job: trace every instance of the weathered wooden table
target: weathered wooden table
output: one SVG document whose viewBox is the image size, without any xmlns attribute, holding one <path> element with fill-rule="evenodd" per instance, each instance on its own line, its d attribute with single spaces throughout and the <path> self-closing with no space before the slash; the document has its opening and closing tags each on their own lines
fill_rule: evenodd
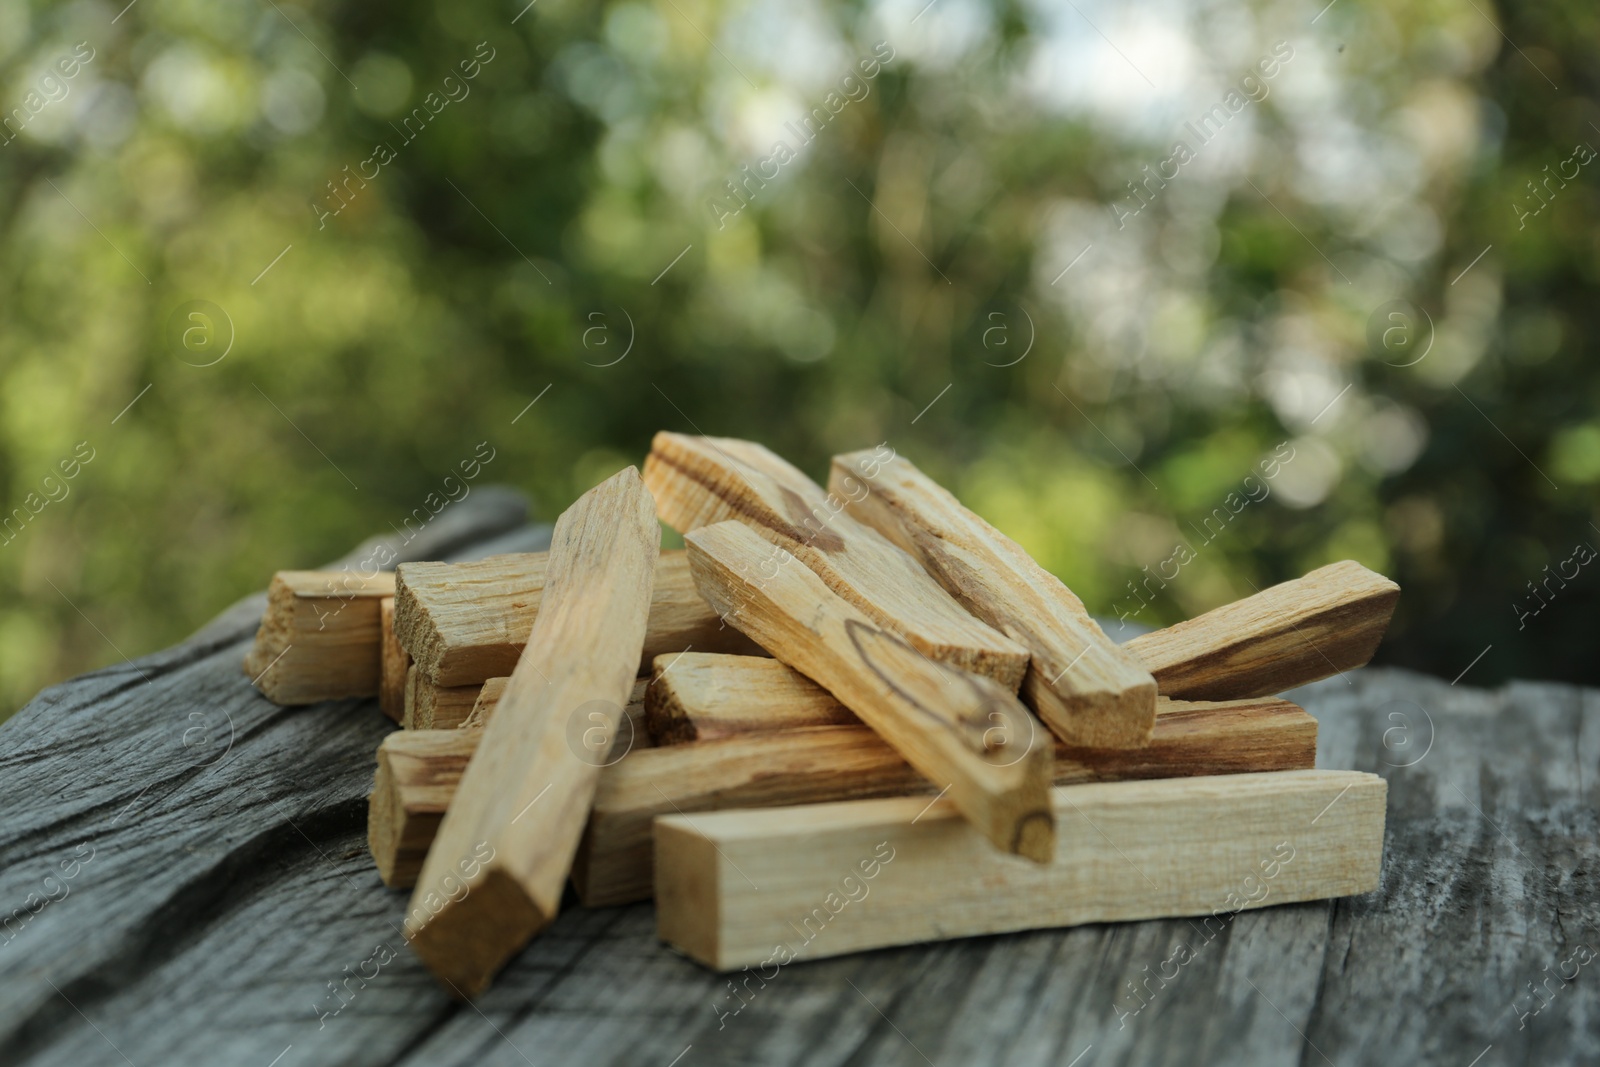
<svg viewBox="0 0 1600 1067">
<path fill-rule="evenodd" d="M 1382 888 L 1369 896 L 1243 912 L 1211 941 L 1189 920 L 1084 927 L 925 945 L 788 966 L 735 1016 L 727 982 L 657 943 L 651 906 L 566 911 L 474 1005 L 449 999 L 404 946 L 399 927 L 407 896 L 383 888 L 366 853 L 365 817 L 377 743 L 392 726 L 369 700 L 280 709 L 258 695 L 240 669 L 264 601 L 259 596 L 238 604 L 180 646 L 50 688 L 0 729 L 5 806 L 0 819 L 0 1063 L 45 1065 L 568 1065 L 989 1064 L 1388 1064 L 1490 1067 L 1507 1064 L 1600 1063 L 1600 854 L 1594 786 L 1600 774 L 1600 692 L 1524 682 L 1491 693 L 1396 670 L 1366 670 L 1296 694 L 1321 722 L 1319 765 L 1377 771 L 1391 783 Z M 458 558 L 543 547 L 518 498 L 484 488 L 439 516 L 401 558 Z M 331 991 L 345 976 L 375 974 L 352 995 Z"/>
</svg>

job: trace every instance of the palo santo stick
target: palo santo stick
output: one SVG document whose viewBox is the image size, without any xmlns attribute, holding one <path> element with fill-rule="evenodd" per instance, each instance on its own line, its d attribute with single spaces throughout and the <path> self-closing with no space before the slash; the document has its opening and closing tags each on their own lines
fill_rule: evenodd
<svg viewBox="0 0 1600 1067">
<path fill-rule="evenodd" d="M 384 883 L 392 888 L 409 888 L 414 885 L 443 816 L 483 733 L 481 723 L 449 729 L 402 730 L 389 733 L 379 747 L 374 787 L 369 797 L 369 848 Z M 615 763 L 634 748 L 650 748 L 650 740 L 645 731 L 642 704 L 632 703 L 624 710 L 628 721 L 618 730 L 609 759 Z M 485 694 L 493 682 L 506 683 L 508 678 L 485 682 Z"/>
<path fill-rule="evenodd" d="M 643 700 L 650 737 L 660 746 L 751 733 L 815 726 L 860 725 L 860 720 L 827 691 L 786 664 L 771 658 L 690 652 L 656 657 L 653 678 Z"/>
<path fill-rule="evenodd" d="M 592 731 L 614 738 L 636 675 L 645 636 L 660 537 L 652 501 L 636 469 L 630 467 L 590 490 L 562 514 L 555 526 L 541 607 L 519 662 L 472 758 L 425 861 L 405 924 L 412 946 L 430 970 L 460 996 L 474 996 L 527 940 L 554 920 L 605 757 L 592 758 L 587 746 Z M 533 818 L 523 818 L 538 804 L 543 804 Z"/>
<path fill-rule="evenodd" d="M 482 691 L 482 685 L 452 686 L 448 687 L 435 685 L 413 663 L 407 673 L 402 726 L 406 729 L 447 729 L 457 727 L 469 717 Z"/>
<path fill-rule="evenodd" d="M 414 885 L 442 818 L 481 739 L 481 730 L 400 730 L 387 735 L 378 750 L 376 775 L 369 799 L 369 849 L 385 885 L 408 888 Z"/>
<path fill-rule="evenodd" d="M 850 501 L 848 512 L 913 553 L 937 581 L 969 611 L 1032 653 L 1021 694 L 1046 725 L 1064 742 L 1100 747 L 1137 747 L 1146 743 L 1154 724 L 1156 681 L 1137 660 L 1108 639 L 1074 593 L 1009 539 L 904 458 L 865 451 L 833 457 L 828 487 L 835 496 Z"/>
<path fill-rule="evenodd" d="M 383 571 L 370 578 L 347 572 L 281 571 L 275 574 L 268 588 L 267 607 L 254 642 L 243 663 L 244 671 L 268 699 L 279 705 L 299 705 L 340 698 L 373 696 L 379 692 L 381 652 L 380 600 L 395 595 L 394 574 Z"/>
<path fill-rule="evenodd" d="M 395 722 L 402 722 L 404 717 L 407 674 L 411 664 L 410 658 L 396 638 L 393 630 L 394 597 L 385 597 L 380 600 L 380 674 L 379 699 L 380 709 Z"/>
<path fill-rule="evenodd" d="M 1054 863 L 1043 867 L 993 853 L 946 801 L 896 798 L 780 809 L 663 817 L 656 822 L 656 895 L 659 937 L 716 970 L 785 963 L 892 945 L 1037 928 L 1164 917 L 1224 915 L 1244 908 L 1370 892 L 1379 884 L 1387 783 L 1361 772 L 1305 770 L 1281 773 L 1065 786 L 1051 792 L 1062 836 Z"/>
<path fill-rule="evenodd" d="M 868 728 L 858 726 L 773 730 L 764 728 L 776 719 L 746 718 L 751 733 L 645 751 L 642 731 L 632 734 L 634 750 L 622 758 L 629 736 L 621 732 L 602 775 L 571 876 L 584 906 L 601 907 L 648 899 L 652 892 L 651 820 L 662 814 L 816 803 L 870 797 L 934 793 L 936 789 Z M 1139 750 L 1086 750 L 1057 744 L 1053 780 L 1056 785 L 1109 780 L 1228 774 L 1312 768 L 1316 757 L 1317 722 L 1302 709 L 1284 700 L 1266 698 L 1217 704 L 1161 700 L 1151 742 Z M 369 810 L 369 839 L 376 863 L 387 885 L 410 887 L 481 731 L 475 730 L 397 731 L 388 735 L 379 750 L 379 769 Z"/>
<path fill-rule="evenodd" d="M 1152 672 L 1163 695 L 1193 699 L 1230 699 L 1277 693 L 1364 665 L 1371 659 L 1387 627 L 1399 595 L 1399 587 L 1389 579 L 1349 560 L 1332 564 L 1183 622 L 1130 640 L 1123 647 Z"/>
<path fill-rule="evenodd" d="M 820 577 L 827 586 L 880 627 L 897 635 L 931 659 L 993 678 L 1014 693 L 1027 666 L 1027 651 L 970 616 L 912 558 L 875 531 L 844 514 L 843 507 L 806 476 L 769 451 L 748 441 L 657 433 L 644 472 L 662 521 L 686 535 L 701 527 L 737 517 L 771 543 L 765 552 L 749 561 L 750 575 L 764 578 L 785 566 L 788 552 Z"/>
<path fill-rule="evenodd" d="M 454 564 L 427 562 L 402 564 L 397 571 L 396 633 L 425 676 L 440 686 L 469 685 L 511 673 L 532 628 L 546 581 L 547 553 L 497 555 L 478 561 Z M 660 552 L 640 674 L 647 670 L 655 655 L 693 648 L 704 651 L 756 654 L 760 652 L 741 633 L 723 624 L 696 593 L 683 550 Z"/>
<path fill-rule="evenodd" d="M 742 578 L 770 554 L 770 547 L 748 525 L 729 521 L 693 531 L 685 536 L 697 588 L 709 603 L 770 653 L 825 687 L 931 781 L 947 789 L 958 808 L 999 849 L 1047 863 L 1053 846 L 1053 819 L 1046 797 L 1050 774 L 1049 735 L 1013 695 L 991 679 L 939 664 L 873 623 L 808 569 L 791 563 L 757 585 Z"/>
</svg>

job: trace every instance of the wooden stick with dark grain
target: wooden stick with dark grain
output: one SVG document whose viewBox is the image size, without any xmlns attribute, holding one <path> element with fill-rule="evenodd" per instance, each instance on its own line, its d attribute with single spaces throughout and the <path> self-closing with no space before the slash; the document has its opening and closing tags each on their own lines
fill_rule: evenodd
<svg viewBox="0 0 1600 1067">
<path fill-rule="evenodd" d="M 779 572 L 791 558 L 820 577 L 828 588 L 881 628 L 895 634 L 930 659 L 990 677 L 1014 692 L 1021 683 L 1028 661 L 1028 651 L 968 614 L 911 557 L 876 531 L 844 514 L 844 505 L 775 454 L 749 441 L 660 433 L 656 434 L 644 471 L 663 522 L 686 535 L 706 525 L 738 518 L 769 543 L 763 554 L 746 562 L 752 582 Z"/>
<path fill-rule="evenodd" d="M 881 628 L 827 586 L 816 574 L 792 560 L 769 577 L 748 580 L 771 547 L 750 528 L 736 521 L 701 527 L 686 535 L 692 571 L 703 598 L 775 657 L 822 685 L 935 784 L 948 790 L 952 800 L 997 848 L 1046 863 L 1053 848 L 1053 818 L 1046 799 L 1050 775 L 1050 735 L 1014 695 L 989 678 L 934 661 L 892 633 Z"/>
<path fill-rule="evenodd" d="M 1130 640 L 1122 647 L 1155 676 L 1162 695 L 1201 700 L 1233 699 L 1277 693 L 1365 665 L 1372 657 L 1387 628 L 1401 591 L 1396 583 L 1348 559 L 1324 567 L 1183 622 Z"/>
<path fill-rule="evenodd" d="M 834 456 L 828 485 L 833 495 L 849 501 L 849 512 L 915 555 L 934 578 L 970 612 L 1030 651 L 1031 659 L 1021 688 L 1024 699 L 1061 741 L 1103 747 L 1137 747 L 1147 742 L 1154 723 L 1156 681 L 1135 658 L 1112 642 L 1090 616 L 1077 596 L 1015 543 L 906 460 L 881 449 Z"/>
</svg>

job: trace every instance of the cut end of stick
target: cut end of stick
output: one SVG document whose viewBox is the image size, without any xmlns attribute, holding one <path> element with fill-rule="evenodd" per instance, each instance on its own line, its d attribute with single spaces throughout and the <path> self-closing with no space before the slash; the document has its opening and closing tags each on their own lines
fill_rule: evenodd
<svg viewBox="0 0 1600 1067">
<path fill-rule="evenodd" d="M 654 896 L 657 902 L 668 901 L 671 905 L 657 908 L 657 935 L 662 941 L 680 948 L 695 959 L 721 969 L 720 899 L 715 843 L 701 835 L 686 815 L 659 817 L 654 824 L 655 854 Z M 661 856 L 672 857 L 670 862 L 660 863 Z"/>
<path fill-rule="evenodd" d="M 1057 738 L 1070 745 L 1101 749 L 1135 749 L 1145 747 L 1152 738 L 1156 719 L 1157 685 L 1153 677 L 1142 683 L 1117 690 L 1102 689 L 1088 692 L 1067 693 L 1034 664 L 1023 682 L 1022 695 Z"/>
<path fill-rule="evenodd" d="M 407 933 L 411 946 L 431 972 L 457 996 L 468 1000 L 487 988 L 495 975 L 532 937 L 553 922 L 555 913 L 546 913 L 533 902 L 514 877 L 501 868 L 488 867 L 479 881 L 467 884 L 465 894 L 455 900 L 443 899 L 440 908 L 418 923 L 407 919 Z M 437 893 L 426 894 L 421 909 L 440 898 Z M 463 901 L 475 898 L 474 907 L 461 907 Z"/>
<path fill-rule="evenodd" d="M 1054 858 L 1056 837 L 1054 815 L 1047 807 L 1024 815 L 1017 825 L 1017 832 L 1011 851 L 1038 864 L 1050 864 Z"/>
<path fill-rule="evenodd" d="M 395 636 L 394 625 L 395 597 L 385 597 L 380 600 L 380 674 L 379 705 L 384 714 L 397 723 L 403 720 L 404 713 L 406 676 L 412 661 Z"/>
<path fill-rule="evenodd" d="M 403 816 L 397 809 L 399 804 L 398 788 L 388 764 L 380 755 L 368 807 L 368 839 L 369 849 L 384 885 L 397 888 L 396 869 L 400 846 L 401 825 Z"/>
</svg>

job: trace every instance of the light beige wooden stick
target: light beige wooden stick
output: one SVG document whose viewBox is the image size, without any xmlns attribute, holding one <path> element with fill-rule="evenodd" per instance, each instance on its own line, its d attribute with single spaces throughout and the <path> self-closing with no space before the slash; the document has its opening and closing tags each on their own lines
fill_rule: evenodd
<svg viewBox="0 0 1600 1067">
<path fill-rule="evenodd" d="M 470 685 L 495 676 L 509 676 L 527 640 L 542 595 L 548 563 L 547 552 L 498 555 L 463 563 L 418 562 L 402 564 L 404 572 L 397 572 L 396 633 L 425 676 L 443 685 Z"/>
<path fill-rule="evenodd" d="M 469 717 L 482 692 L 482 685 L 441 686 L 431 683 L 414 663 L 407 672 L 401 723 L 404 729 L 445 729 L 457 727 Z"/>
<path fill-rule="evenodd" d="M 1051 792 L 1063 838 L 1053 863 L 1042 867 L 992 852 L 947 801 L 896 798 L 768 810 L 666 816 L 656 821 L 656 902 L 659 937 L 714 969 L 768 966 L 892 945 L 1048 927 L 1180 916 L 1223 916 L 1246 908 L 1370 892 L 1377 887 L 1382 859 L 1386 782 L 1359 771 L 1305 771 L 1065 786 Z M 1224 927 L 1221 917 L 1195 927 Z"/>
<path fill-rule="evenodd" d="M 771 658 L 690 652 L 656 657 L 652 681 L 645 693 L 644 703 L 649 734 L 658 746 L 744 734 L 815 726 L 860 725 L 860 719 L 826 690 L 786 664 Z"/>
<path fill-rule="evenodd" d="M 546 552 L 494 556 L 468 563 L 405 563 L 397 569 L 396 634 L 425 675 L 437 684 L 449 686 L 479 684 L 491 677 L 508 675 L 516 664 L 539 609 L 548 564 Z M 756 654 L 760 652 L 740 632 L 724 625 L 696 593 L 683 550 L 660 552 L 640 674 L 656 655 L 693 648 L 702 651 Z"/>
<path fill-rule="evenodd" d="M 380 709 L 395 722 L 404 720 L 407 673 L 411 665 L 410 657 L 396 639 L 393 627 L 394 597 L 385 597 L 380 600 L 380 674 L 379 701 Z"/>
<path fill-rule="evenodd" d="M 1153 673 L 1163 695 L 1193 699 L 1230 699 L 1277 693 L 1364 665 L 1371 659 L 1386 630 L 1400 592 L 1397 584 L 1351 560 L 1323 567 L 1181 623 L 1130 640 L 1123 647 Z"/>
<path fill-rule="evenodd" d="M 380 672 L 380 601 L 395 594 L 394 574 L 383 571 L 370 578 L 351 572 L 279 571 L 269 584 L 267 607 L 254 642 L 243 664 L 244 672 L 268 699 L 282 706 L 378 694 Z"/>
<path fill-rule="evenodd" d="M 1015 696 L 990 679 L 937 663 L 882 628 L 829 589 L 815 573 L 792 562 L 756 584 L 746 580 L 770 549 L 750 527 L 736 521 L 699 528 L 686 535 L 692 570 L 701 595 L 726 618 L 772 654 L 826 688 L 937 786 L 947 789 L 955 804 L 996 847 L 1044 863 L 1053 852 L 1053 820 L 1046 796 L 1050 777 L 1050 737 Z"/>
<path fill-rule="evenodd" d="M 434 974 L 460 996 L 474 996 L 524 943 L 555 918 L 603 762 L 617 731 L 643 649 L 660 537 L 653 504 L 636 469 L 629 467 L 580 497 L 556 522 L 541 606 L 524 651 L 465 773 L 422 869 L 405 924 L 413 947 Z"/>
<path fill-rule="evenodd" d="M 483 736 L 482 722 L 451 729 L 401 730 L 388 734 L 378 748 L 374 786 L 369 798 L 368 830 L 370 851 L 384 883 L 393 888 L 413 888 L 442 818 L 459 785 L 460 778 Z M 617 732 L 609 758 L 614 764 L 634 749 L 647 749 L 652 745 L 644 726 L 643 704 L 632 703 L 624 710 L 627 721 Z M 510 681 L 507 677 L 484 683 L 487 695 L 492 684 Z M 492 713 L 494 703 L 487 704 L 485 713 Z M 602 768 L 602 783 L 608 769 Z"/>
<path fill-rule="evenodd" d="M 1027 651 L 972 617 L 933 581 L 917 562 L 878 533 L 844 514 L 845 502 L 830 496 L 802 473 L 759 445 L 735 439 L 693 437 L 664 432 L 656 434 L 644 472 L 663 522 L 685 534 L 704 526 L 736 517 L 771 543 L 762 555 L 748 562 L 751 582 L 767 580 L 794 558 L 821 577 L 825 584 L 881 628 L 898 635 L 929 658 L 993 678 L 1014 692 L 1020 684 L 1029 659 Z"/>
<path fill-rule="evenodd" d="M 645 752 L 648 741 L 642 730 L 620 732 L 600 781 L 571 877 L 585 906 L 610 906 L 649 898 L 652 892 L 651 820 L 665 814 L 814 803 L 937 791 L 874 733 L 861 725 L 773 730 L 777 717 L 742 719 L 750 732 Z M 1152 741 L 1140 750 L 1093 750 L 1057 745 L 1053 779 L 1057 785 L 1094 781 L 1242 773 L 1311 768 L 1315 763 L 1317 722 L 1290 702 L 1265 698 L 1218 704 L 1161 700 Z M 377 778 L 369 808 L 369 839 L 378 869 L 389 886 L 410 887 L 463 770 L 482 733 L 478 729 L 397 731 L 387 736 L 379 749 Z"/>
<path fill-rule="evenodd" d="M 868 450 L 833 457 L 829 486 L 834 496 L 849 501 L 848 511 L 916 556 L 939 583 L 971 612 L 1030 651 L 1031 659 L 1021 693 L 1043 722 L 1064 742 L 1101 747 L 1137 747 L 1147 742 L 1154 724 L 1156 683 L 1149 672 L 1105 635 L 1075 594 L 1023 550 L 904 458 Z"/>
<path fill-rule="evenodd" d="M 414 886 L 442 818 L 481 739 L 481 730 L 400 730 L 387 735 L 379 747 L 373 788 L 369 798 L 368 827 L 369 848 L 384 884 L 398 889 Z"/>
</svg>

